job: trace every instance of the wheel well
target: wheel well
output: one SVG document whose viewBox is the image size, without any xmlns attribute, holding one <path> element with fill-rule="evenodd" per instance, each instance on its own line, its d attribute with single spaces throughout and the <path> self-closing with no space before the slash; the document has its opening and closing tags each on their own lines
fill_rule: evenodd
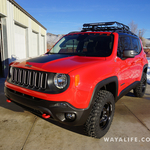
<svg viewBox="0 0 150 150">
<path fill-rule="evenodd" d="M 118 77 L 117 76 L 114 76 L 107 78 L 99 82 L 95 87 L 93 94 L 91 98 L 91 99 L 93 103 L 97 94 L 100 90 L 105 90 L 111 92 L 113 95 L 116 103 L 117 99 L 118 91 Z"/>
<path fill-rule="evenodd" d="M 147 73 L 148 68 L 148 64 L 146 64 L 145 66 L 144 64 L 143 71 L 143 72 Z"/>
<path fill-rule="evenodd" d="M 115 99 L 116 99 L 116 95 L 117 97 L 116 92 L 116 83 L 114 82 L 110 82 L 112 83 L 109 83 L 100 88 L 100 90 L 104 90 L 108 91 L 112 93 Z"/>
<path fill-rule="evenodd" d="M 144 72 L 147 73 L 147 68 L 146 69 L 145 67 Z"/>
</svg>

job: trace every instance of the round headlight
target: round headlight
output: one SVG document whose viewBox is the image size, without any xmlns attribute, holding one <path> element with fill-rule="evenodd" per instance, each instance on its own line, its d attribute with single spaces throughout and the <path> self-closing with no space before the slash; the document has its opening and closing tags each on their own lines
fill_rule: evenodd
<svg viewBox="0 0 150 150">
<path fill-rule="evenodd" d="M 67 76 L 64 74 L 57 73 L 54 77 L 54 82 L 55 86 L 59 89 L 64 89 L 62 88 L 66 87 L 67 83 Z"/>
</svg>

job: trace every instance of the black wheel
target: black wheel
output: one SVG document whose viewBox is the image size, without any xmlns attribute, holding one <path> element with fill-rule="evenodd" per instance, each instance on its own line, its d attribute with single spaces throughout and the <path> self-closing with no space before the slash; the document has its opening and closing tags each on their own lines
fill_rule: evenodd
<svg viewBox="0 0 150 150">
<path fill-rule="evenodd" d="M 145 93 L 147 81 L 147 77 L 145 72 L 144 71 L 139 85 L 134 89 L 133 88 L 134 92 L 134 95 L 137 97 L 143 97 Z"/>
<path fill-rule="evenodd" d="M 110 127 L 111 123 L 113 119 L 115 108 L 115 103 L 113 94 L 108 91 L 102 90 L 100 90 L 97 95 L 95 99 L 95 101 L 90 114 L 85 124 L 85 131 L 87 135 L 92 137 L 99 138 L 100 138 L 106 134 Z"/>
</svg>

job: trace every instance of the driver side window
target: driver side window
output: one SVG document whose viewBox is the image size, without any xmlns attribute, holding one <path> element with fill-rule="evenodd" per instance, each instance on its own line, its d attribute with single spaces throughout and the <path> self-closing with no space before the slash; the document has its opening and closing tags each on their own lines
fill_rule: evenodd
<svg viewBox="0 0 150 150">
<path fill-rule="evenodd" d="M 131 49 L 131 42 L 130 37 L 126 36 L 121 36 L 120 38 L 119 36 L 118 48 L 117 52 L 117 56 L 122 59 L 123 57 L 123 52 L 124 50 L 128 50 Z"/>
</svg>

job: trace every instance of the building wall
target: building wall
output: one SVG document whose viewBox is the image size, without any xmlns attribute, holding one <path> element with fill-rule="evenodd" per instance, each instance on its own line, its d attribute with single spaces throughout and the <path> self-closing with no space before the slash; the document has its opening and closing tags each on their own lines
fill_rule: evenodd
<svg viewBox="0 0 150 150">
<path fill-rule="evenodd" d="M 28 27 L 29 23 L 28 20 L 28 16 L 21 11 L 20 9 L 15 6 L 14 7 L 14 11 L 13 9 L 14 15 L 14 20 L 19 23 L 27 27 Z"/>
<path fill-rule="evenodd" d="M 7 1 L 5 0 L 1 0 L 0 5 L 0 14 L 5 15 L 3 16 L 7 16 L 7 4 L 6 6 Z"/>
<path fill-rule="evenodd" d="M 3 63 L 4 76 L 6 77 L 8 70 L 8 64 L 17 59 L 21 59 L 34 56 L 40 55 L 46 52 L 46 28 L 44 27 L 35 19 L 29 14 L 20 6 L 14 1 L 12 0 L 1 0 L 0 7 L 0 14 L 2 26 L 3 49 L 2 59 Z"/>
</svg>

